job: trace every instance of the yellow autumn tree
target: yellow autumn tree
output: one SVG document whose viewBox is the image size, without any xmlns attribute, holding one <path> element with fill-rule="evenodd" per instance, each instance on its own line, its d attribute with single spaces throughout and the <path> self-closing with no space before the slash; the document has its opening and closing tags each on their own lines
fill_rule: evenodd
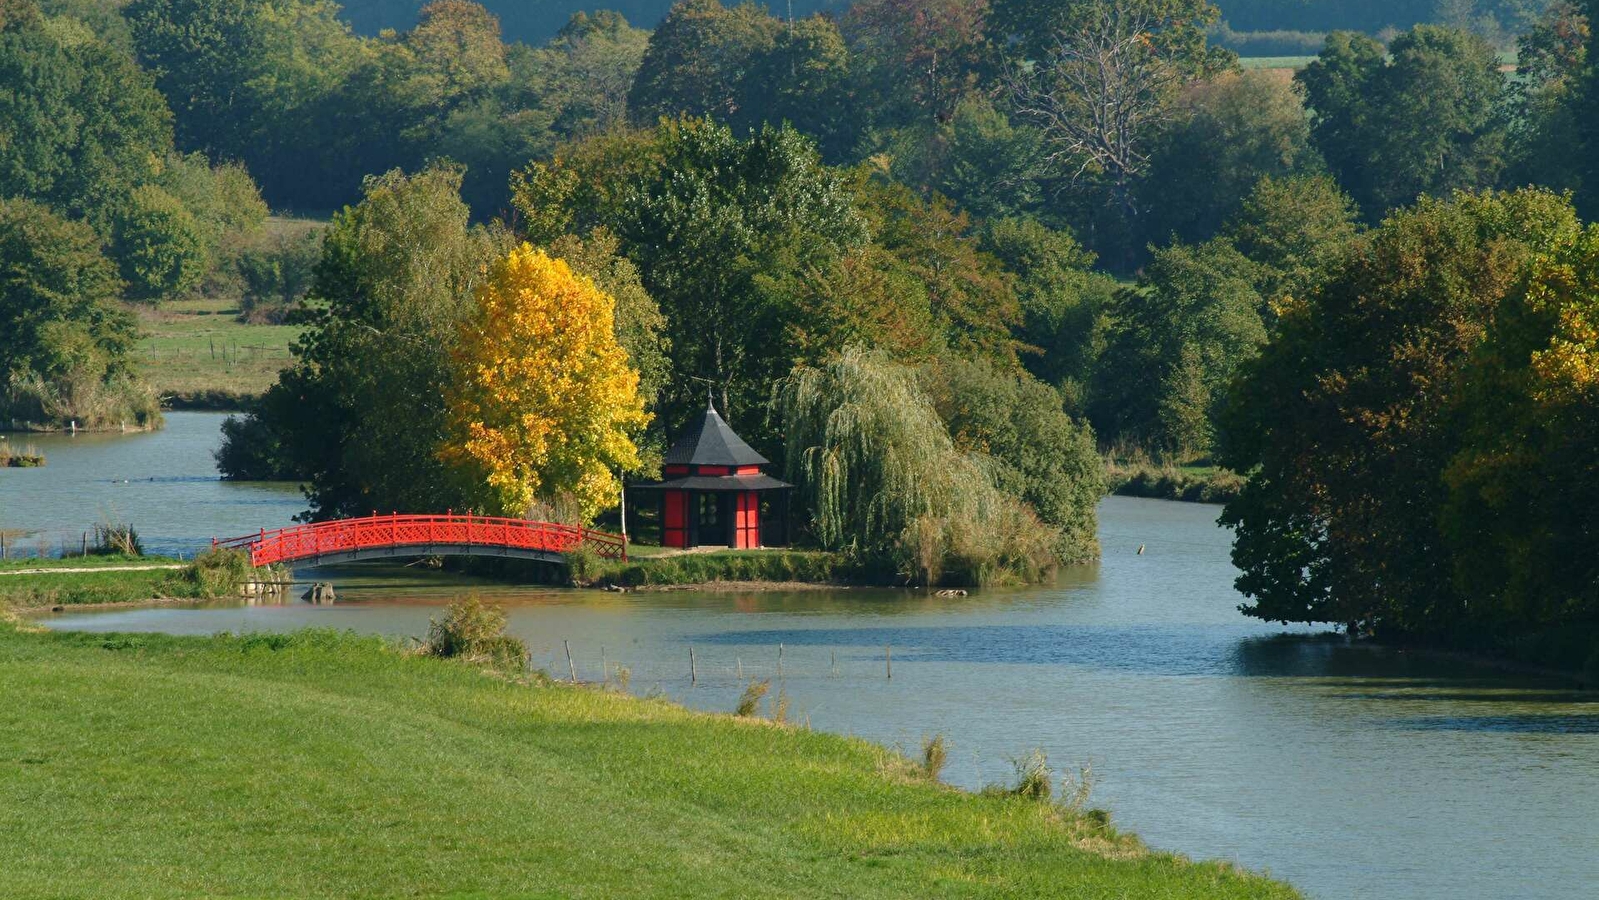
<svg viewBox="0 0 1599 900">
<path fill-rule="evenodd" d="M 639 466 L 638 450 L 633 438 L 650 420 L 638 390 L 639 377 L 614 334 L 615 299 L 560 261 L 524 243 L 494 265 L 476 295 L 476 311 L 464 322 L 454 358 L 453 383 L 447 397 L 451 438 L 440 454 L 482 484 L 485 512 L 523 516 L 534 502 L 568 495 L 577 502 L 586 521 L 617 501 L 619 485 L 613 472 Z"/>
</svg>

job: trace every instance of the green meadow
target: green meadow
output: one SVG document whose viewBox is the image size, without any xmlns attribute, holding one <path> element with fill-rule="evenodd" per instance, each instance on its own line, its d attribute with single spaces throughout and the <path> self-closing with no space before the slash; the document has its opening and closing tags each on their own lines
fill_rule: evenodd
<svg viewBox="0 0 1599 900">
<path fill-rule="evenodd" d="M 664 701 L 504 674 L 404 652 L 380 639 L 321 632 L 203 639 L 34 632 L 0 626 L 0 897 L 754 897 L 852 897 L 1293 898 L 1292 888 L 1220 863 L 1196 863 L 1147 850 L 1096 813 L 995 791 L 976 795 L 944 787 L 899 754 L 869 743 L 749 718 L 696 713 Z"/>
</svg>

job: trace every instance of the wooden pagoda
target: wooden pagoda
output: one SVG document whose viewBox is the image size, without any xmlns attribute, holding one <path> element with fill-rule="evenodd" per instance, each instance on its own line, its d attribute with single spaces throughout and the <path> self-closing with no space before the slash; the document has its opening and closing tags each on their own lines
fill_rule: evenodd
<svg viewBox="0 0 1599 900">
<path fill-rule="evenodd" d="M 703 416 L 673 443 L 663 459 L 663 481 L 633 485 L 630 490 L 657 494 L 662 546 L 680 548 L 707 546 L 750 548 L 786 545 L 787 496 L 792 486 L 764 473 L 770 462 L 741 439 L 709 403 Z"/>
</svg>

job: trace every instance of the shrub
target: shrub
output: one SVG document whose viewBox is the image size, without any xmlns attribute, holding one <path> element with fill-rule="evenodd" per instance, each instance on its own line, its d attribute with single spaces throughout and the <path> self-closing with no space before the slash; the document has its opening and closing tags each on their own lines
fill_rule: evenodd
<svg viewBox="0 0 1599 900">
<path fill-rule="evenodd" d="M 242 287 L 241 320 L 257 324 L 282 322 L 293 306 L 302 300 L 311 286 L 315 267 L 321 253 L 321 236 L 318 230 L 304 230 L 297 233 L 281 232 L 265 235 L 241 251 L 234 263 Z"/>
<path fill-rule="evenodd" d="M 91 555 L 116 555 L 136 557 L 145 555 L 142 545 L 134 526 L 126 524 L 116 525 L 107 523 L 96 524 L 94 531 L 94 542 L 90 549 Z"/>
<path fill-rule="evenodd" d="M 202 552 L 195 557 L 193 569 L 195 579 L 205 597 L 217 597 L 236 593 L 240 586 L 255 577 L 255 571 L 246 552 L 236 549 L 217 547 Z"/>
<path fill-rule="evenodd" d="M 579 545 L 565 554 L 568 579 L 573 586 L 586 586 L 594 583 L 604 568 L 603 560 L 591 545 L 585 542 Z"/>
<path fill-rule="evenodd" d="M 524 666 L 528 651 L 524 642 L 505 633 L 506 615 L 501 607 L 485 605 L 477 596 L 467 596 L 450 604 L 440 618 L 430 620 L 428 635 L 421 648 L 424 654 L 441 658 L 457 659 L 499 667 L 520 669 Z"/>
</svg>

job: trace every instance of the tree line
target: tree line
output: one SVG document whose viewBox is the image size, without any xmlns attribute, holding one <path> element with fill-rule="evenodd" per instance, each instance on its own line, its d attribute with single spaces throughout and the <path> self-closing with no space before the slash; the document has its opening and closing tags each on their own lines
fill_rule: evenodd
<svg viewBox="0 0 1599 900">
<path fill-rule="evenodd" d="M 652 425 L 636 437 L 639 472 L 711 390 L 732 422 L 803 485 L 816 540 L 889 560 L 902 572 L 979 574 L 1092 555 L 1098 450 L 1138 450 L 1172 462 L 1213 456 L 1252 479 L 1230 515 L 1251 610 L 1268 618 L 1329 620 L 1396 634 L 1515 632 L 1506 622 L 1559 623 L 1594 614 L 1565 594 L 1586 582 L 1569 566 L 1554 580 L 1505 563 L 1494 616 L 1466 610 L 1486 546 L 1513 547 L 1509 533 L 1461 524 L 1491 506 L 1495 522 L 1557 521 L 1495 487 L 1505 453 L 1547 477 L 1539 465 L 1575 466 L 1558 434 L 1533 447 L 1493 448 L 1484 409 L 1530 422 L 1554 407 L 1580 422 L 1583 326 L 1579 222 L 1595 208 L 1596 86 L 1587 9 L 1557 1 L 1527 21 L 1513 72 L 1474 30 L 1421 24 L 1386 39 L 1339 31 L 1295 74 L 1246 71 L 1210 38 L 1221 11 L 1202 0 L 860 0 L 843 13 L 786 19 L 755 5 L 682 0 L 648 33 L 612 13 L 581 14 L 541 48 L 505 42 L 485 8 L 460 0 L 430 2 L 412 29 L 357 37 L 327 4 L 288 0 L 134 0 L 115 18 L 44 14 L 13 0 L 16 45 L 120 67 L 159 123 L 137 153 L 84 132 L 4 146 L 61 148 L 32 167 L 67 174 L 48 183 L 10 182 L 5 191 L 78 232 L 85 260 L 108 248 L 101 309 L 141 271 L 112 214 L 153 184 L 198 222 L 199 201 L 139 166 L 180 157 L 218 186 L 253 177 L 271 204 L 343 208 L 316 254 L 297 359 L 251 417 L 230 424 L 225 471 L 305 478 L 314 515 L 487 504 L 451 473 L 438 447 L 462 439 L 460 353 L 491 273 L 525 243 L 602 290 Z M 129 338 L 105 315 L 90 339 L 109 349 Z M 978 532 L 1013 536 L 988 548 L 962 540 Z M 880 508 L 844 488 L 879 484 Z M 1546 561 L 1520 543 L 1501 558 Z M 96 195 L 84 174 L 123 186 Z M 98 96 L 66 92 L 63 111 Z"/>
</svg>

